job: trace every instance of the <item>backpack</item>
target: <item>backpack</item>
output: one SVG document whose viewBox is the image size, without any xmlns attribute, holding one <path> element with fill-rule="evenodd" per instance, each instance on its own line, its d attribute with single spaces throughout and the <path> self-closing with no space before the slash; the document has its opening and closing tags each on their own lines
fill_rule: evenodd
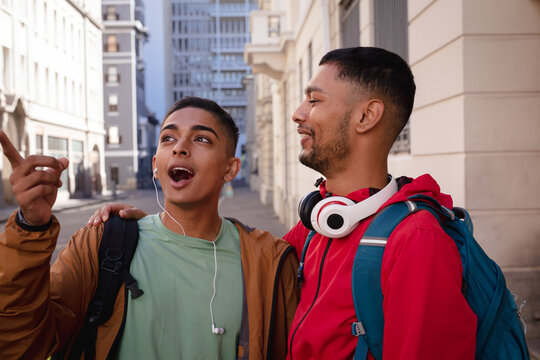
<svg viewBox="0 0 540 360">
<path fill-rule="evenodd" d="M 474 238 L 471 218 L 466 210 L 457 207 L 452 210 L 443 207 L 433 198 L 423 195 L 416 195 L 408 198 L 409 201 L 394 203 L 379 211 L 368 226 L 359 244 L 354 260 L 352 274 L 352 288 L 354 305 L 358 321 L 352 324 L 352 332 L 358 339 L 354 359 L 366 359 L 367 349 L 378 360 L 382 359 L 382 352 L 384 321 L 382 306 L 383 299 L 380 276 L 383 254 L 387 240 L 397 225 L 408 216 L 420 210 L 430 211 L 439 222 L 443 229 L 454 241 L 460 254 L 463 268 L 462 294 L 477 317 L 477 326 L 475 359 L 530 359 L 524 333 L 524 324 L 513 296 L 507 288 L 503 274 L 499 266 L 488 257 Z"/>
<path fill-rule="evenodd" d="M 137 282 L 129 272 L 130 265 L 138 243 L 139 230 L 137 220 L 126 220 L 113 215 L 104 225 L 104 230 L 99 249 L 99 262 L 100 266 L 97 286 L 92 299 L 89 304 L 84 323 L 70 349 L 66 348 L 53 355 L 51 359 L 80 359 L 83 352 L 86 359 L 95 359 L 95 344 L 98 327 L 104 323 L 111 317 L 115 301 L 122 283 L 126 286 L 126 297 L 128 289 L 134 299 L 142 295 L 143 291 L 138 287 Z M 118 342 L 115 340 L 111 354 Z"/>
</svg>

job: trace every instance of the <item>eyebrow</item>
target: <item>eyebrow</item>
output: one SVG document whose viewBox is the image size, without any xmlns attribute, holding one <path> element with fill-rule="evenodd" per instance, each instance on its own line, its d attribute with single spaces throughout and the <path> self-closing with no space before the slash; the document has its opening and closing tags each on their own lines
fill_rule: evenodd
<svg viewBox="0 0 540 360">
<path fill-rule="evenodd" d="M 209 132 L 214 134 L 217 139 L 219 139 L 219 137 L 215 130 L 209 127 L 202 125 L 193 125 L 191 128 L 192 131 L 196 131 L 200 130 Z M 160 133 L 161 133 L 166 130 L 178 130 L 178 126 L 175 124 L 168 124 L 161 129 Z"/>
<path fill-rule="evenodd" d="M 308 86 L 305 90 L 305 94 L 308 95 L 313 92 L 317 92 L 324 93 L 326 92 L 319 87 L 315 86 Z"/>
</svg>

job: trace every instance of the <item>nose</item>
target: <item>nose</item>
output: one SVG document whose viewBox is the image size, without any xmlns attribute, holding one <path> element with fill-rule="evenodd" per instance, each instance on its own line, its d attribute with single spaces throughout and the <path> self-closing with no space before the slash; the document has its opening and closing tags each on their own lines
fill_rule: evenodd
<svg viewBox="0 0 540 360">
<path fill-rule="evenodd" d="M 308 118 L 308 116 L 309 112 L 307 106 L 307 101 L 303 101 L 297 108 L 294 112 L 292 118 L 293 121 L 297 123 L 301 123 L 305 122 Z"/>
<path fill-rule="evenodd" d="M 188 142 L 187 140 L 182 138 L 175 143 L 173 149 L 173 154 L 175 155 L 188 156 L 190 152 L 189 151 L 188 146 Z"/>
</svg>

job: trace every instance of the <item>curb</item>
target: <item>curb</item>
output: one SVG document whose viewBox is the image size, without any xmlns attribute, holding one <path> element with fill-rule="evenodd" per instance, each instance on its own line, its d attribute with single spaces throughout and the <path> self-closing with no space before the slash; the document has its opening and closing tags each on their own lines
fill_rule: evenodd
<svg viewBox="0 0 540 360">
<path fill-rule="evenodd" d="M 118 201 L 127 198 L 127 194 L 120 193 L 115 196 L 109 195 L 98 198 L 80 199 L 70 199 L 71 201 L 76 200 L 78 202 L 70 204 L 69 200 L 64 203 L 59 203 L 54 205 L 52 210 L 53 214 L 68 210 L 99 204 L 111 201 Z M 0 224 L 6 223 L 11 215 L 18 207 L 16 206 L 12 206 L 8 213 L 7 207 L 4 208 L 3 214 L 0 214 Z"/>
</svg>

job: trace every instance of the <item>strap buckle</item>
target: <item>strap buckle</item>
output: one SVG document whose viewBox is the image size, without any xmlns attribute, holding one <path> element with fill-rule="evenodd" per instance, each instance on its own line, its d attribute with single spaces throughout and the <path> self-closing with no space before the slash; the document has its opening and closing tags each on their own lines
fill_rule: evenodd
<svg viewBox="0 0 540 360">
<path fill-rule="evenodd" d="M 353 322 L 352 325 L 352 334 L 355 336 L 365 335 L 366 333 L 365 329 L 362 323 L 363 322 L 357 321 L 359 322 Z"/>
</svg>

